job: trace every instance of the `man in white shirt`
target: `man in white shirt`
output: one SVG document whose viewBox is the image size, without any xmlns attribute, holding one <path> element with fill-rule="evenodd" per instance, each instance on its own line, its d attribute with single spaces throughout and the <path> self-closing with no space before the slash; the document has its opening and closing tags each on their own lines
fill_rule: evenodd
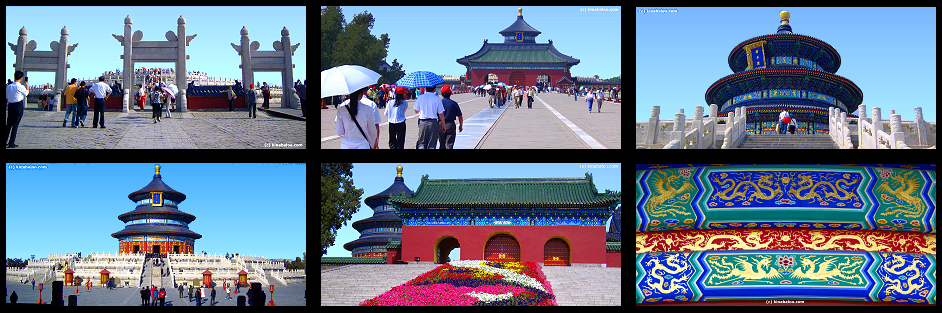
<svg viewBox="0 0 942 313">
<path fill-rule="evenodd" d="M 8 112 L 7 119 L 7 136 L 8 140 L 5 145 L 9 148 L 14 148 L 18 146 L 15 142 L 18 126 L 21 120 L 25 107 L 28 90 L 26 86 L 29 79 L 24 77 L 24 72 L 20 71 L 16 71 L 14 77 L 16 81 L 6 86 L 6 92 Z M 22 80 L 23 84 L 20 83 Z"/>
<path fill-rule="evenodd" d="M 439 135 L 446 130 L 443 123 L 444 119 L 444 107 L 440 98 L 435 95 L 435 86 L 425 88 L 425 93 L 417 97 L 414 106 L 415 113 L 419 113 L 419 137 L 417 142 L 416 149 L 435 149 L 437 145 Z"/>
<path fill-rule="evenodd" d="M 108 85 L 104 83 L 104 76 L 99 76 L 99 82 L 93 85 L 90 89 L 95 99 L 94 102 L 95 107 L 94 109 L 93 124 L 93 128 L 97 128 L 97 124 L 99 123 L 99 114 L 100 116 L 100 122 L 101 128 L 106 128 L 104 122 L 104 114 L 103 110 L 105 105 L 105 99 L 111 94 L 112 90 Z"/>
</svg>

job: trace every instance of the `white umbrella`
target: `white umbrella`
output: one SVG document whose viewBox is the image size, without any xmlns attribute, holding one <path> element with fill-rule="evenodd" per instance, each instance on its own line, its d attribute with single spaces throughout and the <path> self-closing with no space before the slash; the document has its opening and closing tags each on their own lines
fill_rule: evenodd
<svg viewBox="0 0 942 313">
<path fill-rule="evenodd" d="M 376 84 L 381 75 L 371 70 L 361 66 L 355 65 L 341 65 L 321 72 L 321 98 L 332 96 L 349 94 L 364 87 L 371 85 Z"/>
</svg>

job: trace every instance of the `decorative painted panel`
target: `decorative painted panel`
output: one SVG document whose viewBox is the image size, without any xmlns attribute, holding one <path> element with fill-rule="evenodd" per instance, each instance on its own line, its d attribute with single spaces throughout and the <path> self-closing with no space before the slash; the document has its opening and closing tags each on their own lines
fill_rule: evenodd
<svg viewBox="0 0 942 313">
<path fill-rule="evenodd" d="M 936 254 L 936 235 L 923 233 L 879 231 L 844 230 L 830 230 L 826 229 L 816 230 L 786 229 L 734 229 L 673 231 L 636 233 L 636 253 L 680 251 L 729 250 L 755 250 L 766 249 L 789 250 L 833 250 L 919 253 Z"/>
<path fill-rule="evenodd" d="M 752 165 L 742 166 L 671 168 L 640 170 L 636 171 L 637 195 L 637 232 L 674 230 L 736 228 L 780 228 L 889 230 L 934 233 L 935 195 L 935 171 L 863 166 Z"/>
<path fill-rule="evenodd" d="M 860 252 L 764 250 L 760 251 L 722 251 L 643 253 L 636 255 L 636 302 L 641 303 L 705 301 L 715 300 L 820 299 L 894 302 L 903 303 L 935 304 L 935 275 L 936 259 L 933 255 L 868 252 Z"/>
<path fill-rule="evenodd" d="M 919 304 L 936 304 L 935 165 L 892 165 L 874 164 L 852 165 L 637 165 L 636 181 L 636 303 L 726 300 L 818 300 L 873 301 Z"/>
</svg>

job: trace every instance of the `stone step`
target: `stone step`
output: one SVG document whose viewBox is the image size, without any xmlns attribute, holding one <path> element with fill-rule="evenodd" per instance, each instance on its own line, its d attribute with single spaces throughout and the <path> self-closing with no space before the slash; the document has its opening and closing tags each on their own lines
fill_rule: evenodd
<svg viewBox="0 0 942 313">
<path fill-rule="evenodd" d="M 345 266 L 321 271 L 321 306 L 356 306 L 361 302 L 379 295 L 420 275 L 437 267 L 438 264 L 360 264 Z"/>
<path fill-rule="evenodd" d="M 739 148 L 742 149 L 838 149 L 837 145 L 829 135 L 764 135 L 747 134 Z"/>
<path fill-rule="evenodd" d="M 561 306 L 621 306 L 621 268 L 609 267 L 582 267 L 575 265 L 570 267 L 560 266 L 544 266 L 543 271 L 546 275 L 556 296 L 557 304 Z"/>
</svg>

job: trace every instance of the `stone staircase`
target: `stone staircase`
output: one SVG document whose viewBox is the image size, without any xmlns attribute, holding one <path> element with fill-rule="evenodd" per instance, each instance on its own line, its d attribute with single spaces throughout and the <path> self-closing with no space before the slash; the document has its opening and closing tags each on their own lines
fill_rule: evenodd
<svg viewBox="0 0 942 313">
<path fill-rule="evenodd" d="M 551 285 L 559 306 L 621 306 L 621 268 L 611 267 L 580 267 L 578 264 L 570 267 L 558 266 L 544 266 L 542 269 Z"/>
<path fill-rule="evenodd" d="M 747 134 L 739 149 L 837 149 L 839 148 L 829 135 L 790 135 L 768 134 L 757 135 L 755 134 Z"/>
<path fill-rule="evenodd" d="M 360 264 L 339 267 L 321 271 L 321 306 L 356 306 L 361 302 L 379 295 L 420 275 L 437 267 L 439 264 Z"/>
<path fill-rule="evenodd" d="M 400 265 L 372 264 L 344 266 L 321 271 L 321 306 L 355 306 L 367 299 L 377 296 L 422 274 L 435 268 L 439 264 L 404 264 Z M 542 267 L 550 282 L 559 305 L 575 306 L 621 305 L 621 268 L 585 267 L 581 266 L 563 267 Z"/>
</svg>

